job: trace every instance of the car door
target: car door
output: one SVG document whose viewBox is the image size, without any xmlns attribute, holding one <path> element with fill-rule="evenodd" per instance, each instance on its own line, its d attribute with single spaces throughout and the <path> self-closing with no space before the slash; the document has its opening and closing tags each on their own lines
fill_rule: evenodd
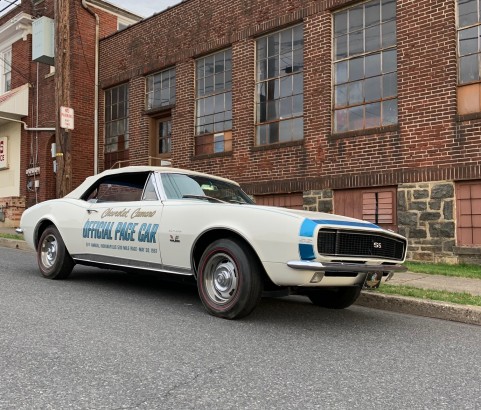
<svg viewBox="0 0 481 410">
<path fill-rule="evenodd" d="M 82 259 L 112 265 L 145 269 L 160 270 L 162 262 L 159 244 L 159 227 L 163 206 L 159 196 L 157 178 L 156 174 L 151 172 L 118 174 L 112 176 L 108 176 L 99 181 L 97 185 L 88 196 L 86 200 L 91 203 L 83 216 L 82 238 L 84 242 L 84 256 L 77 255 L 77 259 Z"/>
</svg>

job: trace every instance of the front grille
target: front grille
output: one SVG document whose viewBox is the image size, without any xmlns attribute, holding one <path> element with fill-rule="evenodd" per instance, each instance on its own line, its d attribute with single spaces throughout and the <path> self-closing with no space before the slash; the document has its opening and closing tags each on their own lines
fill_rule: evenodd
<svg viewBox="0 0 481 410">
<path fill-rule="evenodd" d="M 378 234 L 370 232 L 350 231 L 330 229 L 321 229 L 318 234 L 318 242 L 317 240 L 318 251 L 321 255 L 340 256 L 382 258 L 386 259 L 401 260 L 403 259 L 406 247 L 406 242 L 402 239 L 383 234 Z"/>
</svg>

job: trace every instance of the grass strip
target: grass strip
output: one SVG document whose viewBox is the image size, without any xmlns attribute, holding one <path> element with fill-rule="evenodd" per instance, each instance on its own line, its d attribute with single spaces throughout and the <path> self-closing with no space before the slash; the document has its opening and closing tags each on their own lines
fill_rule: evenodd
<svg viewBox="0 0 481 410">
<path fill-rule="evenodd" d="M 21 235 L 5 233 L 0 233 L 0 238 L 12 239 L 17 240 L 24 240 L 24 237 Z"/>
<path fill-rule="evenodd" d="M 465 292 L 459 293 L 437 290 L 430 290 L 417 288 L 409 286 L 403 286 L 382 284 L 378 291 L 380 293 L 398 295 L 431 300 L 447 302 L 464 305 L 481 306 L 481 296 L 474 296 Z"/>
<path fill-rule="evenodd" d="M 481 279 L 481 265 L 476 265 L 458 264 L 454 265 L 439 263 L 408 262 L 403 263 L 411 272 L 429 274 L 457 277 L 463 277 L 468 278 Z"/>
</svg>

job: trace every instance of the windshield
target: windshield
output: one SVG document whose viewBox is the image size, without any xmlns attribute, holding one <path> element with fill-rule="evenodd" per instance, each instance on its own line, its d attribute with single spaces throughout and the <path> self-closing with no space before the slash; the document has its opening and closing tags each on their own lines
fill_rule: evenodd
<svg viewBox="0 0 481 410">
<path fill-rule="evenodd" d="M 239 186 L 222 181 L 217 179 L 191 175 L 179 174 L 172 174 L 162 173 L 161 176 L 163 186 L 168 199 L 195 199 L 196 196 L 201 197 L 207 196 L 222 201 L 233 203 L 241 203 L 254 204 L 253 200 L 244 192 L 243 192 Z"/>
</svg>

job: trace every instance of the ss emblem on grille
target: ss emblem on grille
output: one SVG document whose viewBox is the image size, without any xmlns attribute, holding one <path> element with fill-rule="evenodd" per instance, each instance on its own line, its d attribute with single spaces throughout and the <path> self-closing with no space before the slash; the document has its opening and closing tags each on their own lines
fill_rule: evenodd
<svg viewBox="0 0 481 410">
<path fill-rule="evenodd" d="M 382 247 L 382 244 L 379 242 L 373 242 L 373 247 L 379 249 L 383 248 Z"/>
</svg>

